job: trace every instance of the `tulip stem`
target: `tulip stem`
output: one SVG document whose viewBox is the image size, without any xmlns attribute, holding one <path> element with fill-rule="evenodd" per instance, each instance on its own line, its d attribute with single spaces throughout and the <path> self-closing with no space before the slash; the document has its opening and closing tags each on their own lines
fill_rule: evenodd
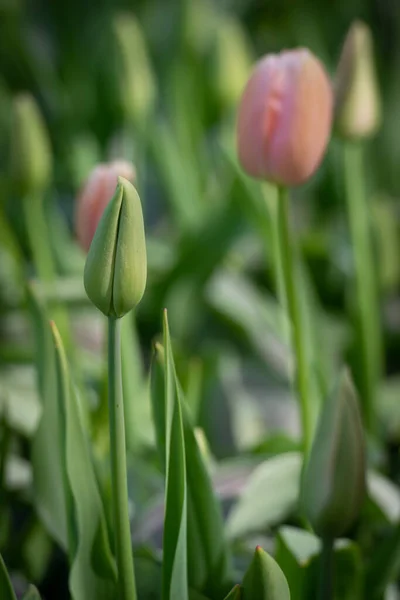
<svg viewBox="0 0 400 600">
<path fill-rule="evenodd" d="M 375 268 L 371 230 L 370 213 L 364 184 L 365 178 L 362 147 L 360 143 L 344 142 L 344 151 L 345 191 L 352 248 L 355 274 L 356 315 L 357 329 L 361 360 L 362 374 L 360 395 L 363 405 L 364 421 L 367 428 L 370 432 L 374 424 L 374 407 L 377 388 L 381 374 L 383 359 L 382 341 L 379 312 L 379 298 L 377 276 Z"/>
<path fill-rule="evenodd" d="M 334 541 L 330 538 L 324 538 L 322 541 L 322 545 L 320 575 L 320 581 L 319 600 L 332 600 L 334 597 L 334 557 Z"/>
<path fill-rule="evenodd" d="M 290 237 L 289 222 L 289 198 L 288 189 L 279 186 L 279 196 L 277 206 L 277 241 L 278 263 L 278 286 L 282 303 L 286 310 L 290 321 L 290 327 L 291 343 L 295 360 L 295 383 L 300 402 L 304 449 L 307 455 L 312 441 L 312 415 L 310 403 L 311 395 L 309 388 L 308 366 L 306 360 L 306 355 L 304 347 L 304 325 L 301 312 L 300 296 L 297 292 L 297 286 L 296 282 L 297 274 L 295 259 Z"/>
<path fill-rule="evenodd" d="M 137 599 L 133 561 L 128 504 L 127 472 L 126 461 L 125 426 L 122 380 L 121 349 L 121 319 L 108 317 L 108 361 L 109 419 L 112 489 L 112 497 L 114 521 L 115 548 L 118 574 L 119 600 L 133 600 Z"/>
</svg>

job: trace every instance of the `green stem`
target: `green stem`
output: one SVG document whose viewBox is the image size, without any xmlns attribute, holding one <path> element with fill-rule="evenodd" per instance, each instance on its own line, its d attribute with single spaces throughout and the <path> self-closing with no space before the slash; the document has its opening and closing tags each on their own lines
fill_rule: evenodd
<svg viewBox="0 0 400 600">
<path fill-rule="evenodd" d="M 119 600 L 137 600 L 132 552 L 128 500 L 124 409 L 123 398 L 121 356 L 121 319 L 108 318 L 108 359 L 109 371 L 108 375 L 109 399 L 110 452 L 111 456 L 112 496 L 114 518 L 115 544 L 118 574 Z"/>
<path fill-rule="evenodd" d="M 297 271 L 295 259 L 290 237 L 289 224 L 289 198 L 287 189 L 280 187 L 277 208 L 277 246 L 279 269 L 278 285 L 282 303 L 286 309 L 290 321 L 291 343 L 295 360 L 295 383 L 300 402 L 304 449 L 307 455 L 311 445 L 313 431 L 312 420 L 312 414 L 310 402 L 312 397 L 310 387 L 309 372 L 304 343 L 304 326 L 301 311 L 300 296 L 297 292 L 296 275 Z"/>
<path fill-rule="evenodd" d="M 28 196 L 23 199 L 23 205 L 25 220 L 25 224 L 34 267 L 38 277 L 43 283 L 52 285 L 55 283 L 57 275 L 53 257 L 52 250 L 49 244 L 49 233 L 42 198 L 35 196 Z M 65 344 L 70 352 L 72 345 L 67 313 L 61 305 L 55 305 L 51 311 L 51 317 L 56 323 L 61 334 Z"/>
<path fill-rule="evenodd" d="M 370 431 L 374 426 L 374 409 L 377 386 L 381 375 L 382 363 L 382 342 L 379 312 L 379 299 L 370 226 L 370 214 L 364 185 L 365 179 L 362 146 L 356 143 L 346 142 L 344 146 L 344 164 L 347 207 L 355 270 L 356 314 L 359 336 L 362 372 L 361 391 L 361 399 L 363 403 L 365 425 Z"/>
<path fill-rule="evenodd" d="M 322 549 L 320 567 L 320 589 L 318 598 L 321 600 L 333 600 L 334 596 L 334 564 L 333 560 L 334 556 L 334 544 L 333 539 L 327 538 L 322 540 Z"/>
</svg>

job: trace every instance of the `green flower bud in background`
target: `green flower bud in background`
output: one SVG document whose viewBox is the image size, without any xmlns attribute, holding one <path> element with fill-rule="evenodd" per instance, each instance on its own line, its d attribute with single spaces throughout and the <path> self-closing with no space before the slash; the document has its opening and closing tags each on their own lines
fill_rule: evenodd
<svg viewBox="0 0 400 600">
<path fill-rule="evenodd" d="M 135 307 L 140 301 L 144 293 L 147 274 L 147 264 L 145 238 L 142 210 L 139 197 L 133 185 L 124 178 L 119 177 L 115 193 L 105 210 L 97 228 L 88 253 L 84 274 L 84 285 L 89 298 L 97 308 L 107 316 L 119 318 Z"/>
<path fill-rule="evenodd" d="M 290 600 L 290 592 L 288 584 L 284 574 L 276 561 L 259 546 L 257 546 L 251 563 L 244 577 L 242 584 L 242 593 L 240 597 L 244 600 Z"/>
<path fill-rule="evenodd" d="M 364 500 L 366 487 L 366 464 L 364 434 L 357 397 L 349 372 L 346 368 L 340 376 L 334 391 L 326 401 L 323 407 L 308 462 L 305 467 L 302 483 L 301 502 L 304 511 L 316 533 L 323 538 L 336 538 L 344 534 L 358 517 Z"/>
<path fill-rule="evenodd" d="M 352 25 L 345 40 L 336 74 L 335 91 L 335 123 L 338 134 L 345 138 L 360 139 L 371 136 L 376 133 L 381 124 L 381 103 L 379 87 L 374 63 L 373 50 L 373 40 L 370 30 L 366 24 L 358 21 Z"/>
<path fill-rule="evenodd" d="M 51 181 L 52 159 L 50 143 L 43 118 L 33 97 L 28 94 L 18 95 L 13 101 L 11 133 L 11 176 L 16 191 L 22 195 L 33 194 L 43 192 Z"/>
<path fill-rule="evenodd" d="M 129 13 L 117 15 L 113 22 L 113 28 L 116 56 L 116 86 L 118 90 L 117 94 L 123 113 L 127 119 L 138 123 L 149 116 L 153 110 L 156 97 L 156 84 L 143 32 L 137 20 Z"/>
<path fill-rule="evenodd" d="M 216 31 L 211 60 L 212 70 L 211 80 L 214 87 L 216 97 L 222 106 L 229 108 L 236 105 L 242 93 L 253 67 L 254 58 L 252 54 L 249 41 L 241 24 L 238 20 L 224 16 L 220 21 L 219 25 Z"/>
</svg>

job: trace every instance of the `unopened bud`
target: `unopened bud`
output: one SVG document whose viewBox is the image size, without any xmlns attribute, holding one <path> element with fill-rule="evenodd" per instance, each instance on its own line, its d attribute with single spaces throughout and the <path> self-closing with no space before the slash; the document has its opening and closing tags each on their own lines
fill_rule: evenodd
<svg viewBox="0 0 400 600">
<path fill-rule="evenodd" d="M 129 181 L 133 182 L 135 178 L 135 171 L 134 167 L 130 162 L 122 160 L 117 160 L 110 163 L 101 163 L 94 168 L 84 185 L 80 193 L 76 203 L 75 218 L 75 228 L 78 241 L 83 250 L 87 252 L 90 246 L 99 222 L 104 211 L 110 201 L 113 197 L 118 181 L 119 176 L 123 177 Z"/>
<path fill-rule="evenodd" d="M 133 185 L 120 176 L 114 196 L 106 208 L 100 221 L 89 250 L 84 271 L 84 285 L 89 298 L 97 308 L 107 316 L 119 318 L 135 307 L 140 301 L 144 293 L 146 283 L 147 269 L 146 248 L 142 210 L 139 197 Z"/>
<path fill-rule="evenodd" d="M 154 106 L 156 94 L 156 85 L 144 36 L 139 23 L 131 14 L 120 14 L 114 19 L 113 28 L 115 38 L 117 58 L 117 86 L 119 90 L 119 101 L 123 112 L 126 117 L 140 124 L 151 112 Z"/>
<path fill-rule="evenodd" d="M 364 499 L 366 486 L 365 480 L 366 474 L 365 444 L 361 417 L 355 390 L 348 371 L 343 370 L 333 394 L 325 401 L 308 461 L 306 465 L 302 483 L 301 502 L 305 513 L 316 533 L 321 537 L 334 538 L 339 537 L 345 533 L 358 517 Z"/>
<path fill-rule="evenodd" d="M 33 97 L 28 94 L 23 94 L 14 98 L 11 133 L 11 174 L 16 191 L 22 195 L 32 194 L 43 192 L 50 183 L 52 166 L 50 143 L 42 116 Z"/>
<path fill-rule="evenodd" d="M 212 68 L 213 72 L 212 81 L 217 99 L 223 107 L 229 108 L 235 105 L 238 101 L 243 91 L 252 69 L 253 58 L 251 54 L 250 45 L 240 22 L 233 18 L 227 19 L 223 18 L 217 29 L 215 35 L 214 46 L 212 56 Z"/>
<path fill-rule="evenodd" d="M 244 577 L 242 584 L 242 596 L 243 600 L 290 600 L 290 592 L 288 584 L 284 574 L 276 561 L 259 546 L 257 546 L 251 563 Z"/>
<path fill-rule="evenodd" d="M 358 21 L 353 24 L 348 33 L 343 47 L 337 70 L 335 88 L 335 124 L 338 134 L 345 138 L 360 139 L 371 136 L 377 131 L 381 123 L 381 102 L 378 81 L 374 63 L 373 50 L 373 42 L 370 30 L 363 22 Z"/>
</svg>

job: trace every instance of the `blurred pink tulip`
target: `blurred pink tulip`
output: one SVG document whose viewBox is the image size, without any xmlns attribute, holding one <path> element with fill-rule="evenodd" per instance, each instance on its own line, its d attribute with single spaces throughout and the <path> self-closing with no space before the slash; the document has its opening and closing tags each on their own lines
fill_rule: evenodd
<svg viewBox="0 0 400 600">
<path fill-rule="evenodd" d="M 101 163 L 94 168 L 79 195 L 77 202 L 75 216 L 75 229 L 78 241 L 83 250 L 88 251 L 98 224 L 107 205 L 114 195 L 118 180 L 118 176 L 121 176 L 133 183 L 135 176 L 135 171 L 134 167 L 130 162 L 122 160 L 117 160 L 110 163 Z"/>
<path fill-rule="evenodd" d="M 239 108 L 237 135 L 238 152 L 241 165 L 248 174 L 257 178 L 270 180 L 278 184 L 297 185 L 305 181 L 315 172 L 322 158 L 330 137 L 333 106 L 333 96 L 331 84 L 321 63 L 307 49 L 298 49 L 291 51 L 285 51 L 277 55 L 268 55 L 258 62 L 245 88 Z"/>
</svg>

